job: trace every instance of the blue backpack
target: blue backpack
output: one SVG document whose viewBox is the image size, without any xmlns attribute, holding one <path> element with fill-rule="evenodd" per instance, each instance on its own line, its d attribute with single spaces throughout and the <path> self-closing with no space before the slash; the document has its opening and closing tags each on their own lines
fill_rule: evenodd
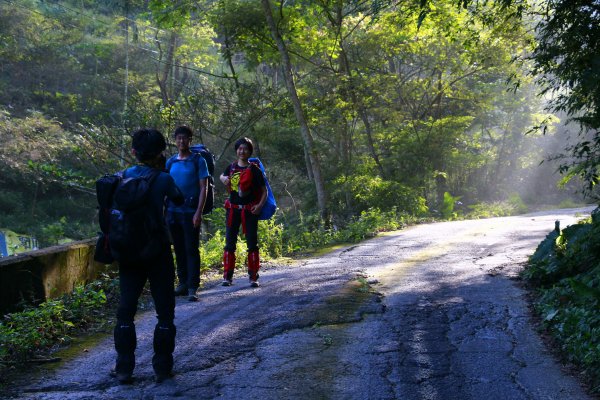
<svg viewBox="0 0 600 400">
<path fill-rule="evenodd" d="M 258 220 L 267 220 L 271 218 L 274 214 L 277 208 L 276 201 L 266 175 L 265 168 L 259 158 L 253 157 L 254 158 L 249 158 L 248 162 L 257 164 L 263 175 L 264 180 L 267 191 L 267 198 L 259 216 Z"/>
</svg>

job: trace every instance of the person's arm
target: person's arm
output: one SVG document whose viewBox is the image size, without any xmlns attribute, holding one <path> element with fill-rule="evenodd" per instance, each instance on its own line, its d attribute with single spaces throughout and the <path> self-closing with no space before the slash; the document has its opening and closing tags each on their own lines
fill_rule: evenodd
<svg viewBox="0 0 600 400">
<path fill-rule="evenodd" d="M 253 206 L 252 205 L 251 211 L 253 214 L 258 215 L 260 214 L 263 207 L 266 202 L 268 192 L 267 191 L 266 186 L 262 186 L 260 187 L 261 193 L 261 197 L 258 203 Z"/>
<path fill-rule="evenodd" d="M 193 224 L 195 228 L 201 225 L 202 219 L 202 214 L 205 204 L 207 196 L 207 184 L 208 178 L 204 178 L 199 180 L 200 191 L 197 209 L 193 217 Z"/>
<path fill-rule="evenodd" d="M 207 183 L 209 175 L 207 164 L 205 160 L 202 156 L 198 155 L 196 160 L 197 166 L 196 170 L 199 181 L 199 195 L 197 207 L 196 211 L 193 217 L 193 227 L 199 227 L 202 221 L 202 214 L 205 204 L 207 196 L 208 188 Z"/>
<path fill-rule="evenodd" d="M 230 173 L 231 166 L 228 166 L 224 172 L 220 175 L 220 181 L 225 185 L 229 192 L 230 191 L 231 191 L 230 183 L 231 185 L 230 178 Z"/>
<path fill-rule="evenodd" d="M 263 173 L 257 165 L 252 165 L 253 171 L 253 184 L 259 187 L 260 193 L 260 197 L 258 203 L 251 207 L 251 212 L 256 215 L 259 215 L 265 203 L 267 198 L 268 192 L 266 188 L 266 183 L 264 179 Z"/>
</svg>

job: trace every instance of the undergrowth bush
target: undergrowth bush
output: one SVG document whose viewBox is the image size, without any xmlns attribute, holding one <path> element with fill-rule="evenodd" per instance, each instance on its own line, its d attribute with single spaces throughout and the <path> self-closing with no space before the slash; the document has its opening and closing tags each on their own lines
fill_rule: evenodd
<svg viewBox="0 0 600 400">
<path fill-rule="evenodd" d="M 541 317 L 544 326 L 558 342 L 563 356 L 582 368 L 593 388 L 593 392 L 600 392 L 600 219 L 597 210 L 591 219 L 568 227 L 560 232 L 554 231 L 547 236 L 530 259 L 528 266 L 521 275 L 536 289 L 537 295 L 534 306 Z"/>
<path fill-rule="evenodd" d="M 225 236 L 219 229 L 208 239 L 201 242 L 200 249 L 200 254 L 201 274 L 212 268 L 220 266 L 223 256 L 223 250 L 225 243 Z"/>
<path fill-rule="evenodd" d="M 499 217 L 515 215 L 523 213 L 527 211 L 527 207 L 524 203 L 520 202 L 514 197 L 513 200 L 506 201 L 488 202 L 480 203 L 468 206 L 469 211 L 465 217 L 473 219 Z"/>
<path fill-rule="evenodd" d="M 455 205 L 457 204 L 461 197 L 462 196 L 453 196 L 448 192 L 444 192 L 443 198 L 443 202 L 441 206 L 441 216 L 445 219 L 455 219 L 458 217 L 458 213 L 455 209 Z"/>
<path fill-rule="evenodd" d="M 104 274 L 101 278 L 86 286 L 77 286 L 73 292 L 58 299 L 46 301 L 36 307 L 30 306 L 22 311 L 5 315 L 0 322 L 0 371 L 35 356 L 39 351 L 44 351 L 57 344 L 68 343 L 71 339 L 71 335 L 83 329 L 89 328 L 95 322 L 104 320 L 108 312 L 112 310 L 118 295 L 116 279 Z"/>
<path fill-rule="evenodd" d="M 527 212 L 528 211 L 528 207 L 522 199 L 518 193 L 513 193 L 509 196 L 508 201 L 508 203 L 510 206 L 512 210 L 512 214 L 510 215 L 518 214 L 522 214 Z"/>
<path fill-rule="evenodd" d="M 420 216 L 425 215 L 428 211 L 425 198 L 421 194 L 419 190 L 402 184 L 392 180 L 385 180 L 378 176 L 374 176 L 370 170 L 363 173 L 355 173 L 341 176 L 332 183 L 335 189 L 331 194 L 333 204 L 343 204 L 342 208 L 350 206 L 354 212 L 365 211 L 369 209 L 389 209 L 392 204 L 405 212 Z"/>
<path fill-rule="evenodd" d="M 317 216 L 302 217 L 297 223 L 283 228 L 282 234 L 284 253 L 289 255 L 293 253 L 340 243 L 354 243 L 375 235 L 380 232 L 400 229 L 408 224 L 416 222 L 420 219 L 400 211 L 394 207 L 388 211 L 382 211 L 376 208 L 372 208 L 364 211 L 358 216 L 340 225 L 329 228 L 324 227 Z"/>
</svg>

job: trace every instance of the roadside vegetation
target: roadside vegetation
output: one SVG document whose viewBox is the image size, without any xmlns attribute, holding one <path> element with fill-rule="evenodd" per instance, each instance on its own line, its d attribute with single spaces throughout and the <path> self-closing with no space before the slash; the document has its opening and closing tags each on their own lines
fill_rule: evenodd
<svg viewBox="0 0 600 400">
<path fill-rule="evenodd" d="M 549 333 L 556 344 L 562 357 L 583 370 L 584 381 L 588 381 L 594 393 L 600 393 L 600 209 L 596 209 L 592 217 L 559 231 L 552 231 L 538 247 L 522 275 L 535 293 L 533 305 L 541 319 L 543 328 Z"/>
<path fill-rule="evenodd" d="M 51 350 L 69 345 L 73 338 L 84 333 L 103 331 L 108 332 L 112 327 L 111 318 L 114 313 L 114 307 L 118 298 L 118 280 L 113 276 L 105 274 L 87 285 L 77 286 L 73 292 L 56 299 L 46 301 L 38 305 L 24 305 L 21 311 L 7 314 L 0 321 L 0 377 L 5 377 L 9 371 L 26 369 L 40 363 L 50 362 L 54 360 L 47 357 Z M 0 388 L 6 383 L 0 378 Z"/>
</svg>

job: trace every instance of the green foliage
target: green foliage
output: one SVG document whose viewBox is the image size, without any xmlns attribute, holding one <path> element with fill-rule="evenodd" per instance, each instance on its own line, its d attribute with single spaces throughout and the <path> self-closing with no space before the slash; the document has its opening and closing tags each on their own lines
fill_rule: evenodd
<svg viewBox="0 0 600 400">
<path fill-rule="evenodd" d="M 355 211 L 360 213 L 371 208 L 382 210 L 386 210 L 397 209 L 416 216 L 422 216 L 426 214 L 428 210 L 423 197 L 419 195 L 418 190 L 414 189 L 395 181 L 385 180 L 378 176 L 358 174 L 347 176 L 341 176 L 333 182 L 335 189 L 332 195 L 336 201 L 342 204 L 349 202 L 351 206 Z"/>
<path fill-rule="evenodd" d="M 516 215 L 522 214 L 527 212 L 529 208 L 523 201 L 518 193 L 512 193 L 507 200 L 503 201 L 485 202 L 469 205 L 465 217 L 473 219 L 484 218 L 498 217 Z"/>
<path fill-rule="evenodd" d="M 479 203 L 472 205 L 468 206 L 469 210 L 465 217 L 473 219 L 486 218 L 498 217 L 514 215 L 521 213 L 521 208 L 515 208 L 515 206 L 512 202 L 504 201 L 499 201 L 497 202 L 489 202 Z"/>
<path fill-rule="evenodd" d="M 78 142 L 67 140 L 67 133 L 58 122 L 50 119 L 37 112 L 32 112 L 24 118 L 17 118 L 6 112 L 0 111 L 0 167 L 2 171 L 0 203 L 5 211 L 0 216 L 0 226 L 22 233 L 35 236 L 43 246 L 56 244 L 66 236 L 76 239 L 83 239 L 92 236 L 98 228 L 91 221 L 95 211 L 95 200 L 93 191 L 85 187 L 91 180 L 85 176 L 93 170 L 93 164 Z"/>
<path fill-rule="evenodd" d="M 4 210 L 5 213 L 13 213 L 18 210 L 21 206 L 23 201 L 22 194 L 17 192 L 2 191 L 4 192 L 0 192 L 0 209 Z"/>
<path fill-rule="evenodd" d="M 22 311 L 5 315 L 0 322 L 0 369 L 14 363 L 20 363 L 34 356 L 38 352 L 47 350 L 54 345 L 68 343 L 71 335 L 79 330 L 87 328 L 96 322 L 104 319 L 106 314 L 116 301 L 117 292 L 117 285 L 116 280 L 104 274 L 100 279 L 86 286 L 77 286 L 73 293 L 54 300 L 48 300 L 36 307 L 29 307 Z"/>
<path fill-rule="evenodd" d="M 552 231 L 538 247 L 530 260 L 530 266 L 524 272 L 526 278 L 537 285 L 547 287 L 555 284 L 566 278 L 582 272 L 593 264 L 596 257 L 594 251 L 600 249 L 600 242 L 594 239 L 594 235 L 600 234 L 600 224 L 581 223 L 564 228 L 560 233 Z"/>
<path fill-rule="evenodd" d="M 340 221 L 343 225 L 328 229 L 323 226 L 319 217 L 315 215 L 306 217 L 302 216 L 295 224 L 285 226 L 283 232 L 284 254 L 290 254 L 341 243 L 355 243 L 375 235 L 380 232 L 400 229 L 409 224 L 416 222 L 418 218 L 392 207 L 390 211 L 382 211 L 376 208 L 365 210 L 357 217 L 345 222 Z"/>
<path fill-rule="evenodd" d="M 283 252 L 285 254 L 290 254 L 308 249 L 318 248 L 334 242 L 334 232 L 330 229 L 326 229 L 320 216 L 316 214 L 311 214 L 306 216 L 300 211 L 297 220 L 292 223 L 286 224 L 283 233 L 283 239 L 282 241 L 285 245 Z"/>
<path fill-rule="evenodd" d="M 522 214 L 527 212 L 528 208 L 518 193 L 513 193 L 508 197 L 508 202 L 514 211 L 514 214 Z"/>
<path fill-rule="evenodd" d="M 452 196 L 449 192 L 445 192 L 443 196 L 443 203 L 441 209 L 441 214 L 444 219 L 454 219 L 458 217 L 458 213 L 454 211 L 456 203 L 460 200 L 461 196 Z"/>
<path fill-rule="evenodd" d="M 66 223 L 66 218 L 62 217 L 58 222 L 47 225 L 42 228 L 42 234 L 43 236 L 38 239 L 42 242 L 40 243 L 46 244 L 55 245 L 59 244 L 61 238 L 65 237 L 65 231 L 64 227 Z"/>
<path fill-rule="evenodd" d="M 36 236 L 43 245 L 55 244 L 64 238 L 83 239 L 97 232 L 93 183 L 98 176 L 121 169 L 134 161 L 130 153 L 130 132 L 139 127 L 152 125 L 168 135 L 180 123 L 195 129 L 194 141 L 205 143 L 217 156 L 217 174 L 234 158 L 230 148 L 237 137 L 248 135 L 255 140 L 257 154 L 265 162 L 283 213 L 312 215 L 316 206 L 315 180 L 295 114 L 281 74 L 281 58 L 268 30 L 260 2 L 220 0 L 208 9 L 199 3 L 175 3 L 163 0 L 118 2 L 72 1 L 65 3 L 32 0 L 20 7 L 0 2 L 0 54 L 3 62 L 0 74 L 0 127 L 0 207 L 0 227 Z M 467 204 L 495 200 L 534 170 L 542 158 L 540 142 L 548 138 L 522 134 L 541 115 L 530 81 L 512 57 L 527 50 L 530 37 L 509 9 L 500 9 L 486 3 L 462 12 L 453 1 L 441 1 L 429 10 L 425 20 L 418 7 L 403 7 L 401 14 L 389 4 L 308 2 L 280 4 L 274 16 L 290 55 L 298 92 L 314 142 L 314 155 L 320 159 L 329 210 L 342 229 L 368 220 L 362 213 L 375 208 L 386 214 L 394 209 L 420 217 L 428 213 L 427 205 L 439 207 L 438 194 L 448 191 Z M 268 221 L 262 232 L 268 254 L 285 254 L 293 248 L 334 241 L 338 231 L 322 231 L 318 223 L 305 231 L 307 217 L 298 229 L 299 242 L 282 241 L 287 228 Z M 213 241 L 205 257 L 210 265 L 220 262 L 215 254 L 221 240 L 213 227 L 208 238 Z M 444 171 L 447 187 L 435 187 L 434 171 Z M 505 83 L 509 77 L 520 84 L 507 92 Z M 445 213 L 454 218 L 461 210 L 455 208 Z M 226 194 L 217 180 L 217 196 Z M 222 220 L 212 225 L 222 229 Z"/>
<path fill-rule="evenodd" d="M 223 249 L 225 245 L 225 240 L 224 236 L 220 230 L 217 230 L 209 239 L 201 242 L 200 247 L 201 273 L 208 270 L 212 267 L 217 267 L 221 265 L 223 254 Z"/>
<path fill-rule="evenodd" d="M 582 204 L 574 201 L 575 200 L 570 199 L 567 199 L 563 200 L 559 203 L 558 208 L 574 208 L 582 206 Z"/>
<path fill-rule="evenodd" d="M 366 210 L 362 212 L 358 218 L 354 219 L 343 228 L 336 232 L 333 239 L 338 242 L 348 242 L 352 243 L 360 241 L 367 237 L 371 237 L 380 232 L 400 229 L 405 226 L 409 214 L 399 211 L 394 207 L 389 211 L 383 212 L 376 208 Z"/>
<path fill-rule="evenodd" d="M 600 390 L 600 222 L 596 219 L 571 226 L 559 232 L 554 231 L 539 245 L 522 275 L 538 292 L 538 297 L 535 302 L 535 308 L 542 318 L 544 325 L 557 340 L 565 357 L 582 367 L 595 392 Z"/>
<path fill-rule="evenodd" d="M 551 0 L 540 4 L 543 17 L 536 28 L 539 33 L 538 44 L 532 56 L 534 64 L 534 72 L 540 76 L 546 92 L 553 93 L 552 106 L 555 111 L 564 113 L 580 124 L 582 131 L 578 141 L 568 149 L 570 157 L 566 157 L 560 169 L 570 177 L 580 176 L 586 184 L 588 193 L 593 193 L 596 185 L 600 179 L 598 167 L 600 162 L 597 155 L 600 148 L 600 72 L 597 55 L 600 54 L 600 16 L 593 3 L 558 0 Z"/>
<path fill-rule="evenodd" d="M 277 221 L 276 217 L 273 217 L 268 220 L 259 221 L 258 232 L 258 236 L 261 242 L 261 251 L 265 255 L 275 258 L 280 257 L 283 253 L 283 236 L 284 226 Z"/>
</svg>

